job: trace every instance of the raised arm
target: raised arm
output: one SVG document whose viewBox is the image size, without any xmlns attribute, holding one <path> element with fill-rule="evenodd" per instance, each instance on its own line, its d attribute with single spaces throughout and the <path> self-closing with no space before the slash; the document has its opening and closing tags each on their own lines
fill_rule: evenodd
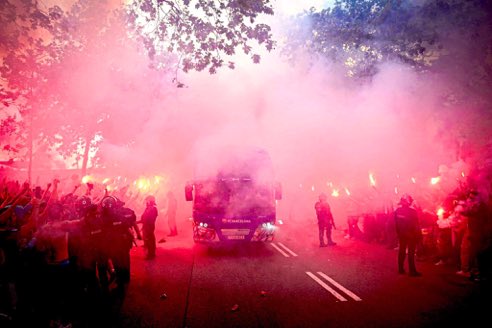
<svg viewBox="0 0 492 328">
<path fill-rule="evenodd" d="M 6 211 L 1 214 L 0 215 L 0 223 L 4 223 L 5 222 L 11 217 L 16 206 L 20 204 L 23 195 L 24 196 L 27 192 L 28 188 L 24 188 L 12 199 L 12 203 L 11 205 Z"/>
</svg>

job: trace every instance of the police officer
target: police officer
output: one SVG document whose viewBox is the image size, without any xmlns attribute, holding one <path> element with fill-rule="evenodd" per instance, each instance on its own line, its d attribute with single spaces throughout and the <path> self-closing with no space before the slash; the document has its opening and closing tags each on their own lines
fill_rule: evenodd
<svg viewBox="0 0 492 328">
<path fill-rule="evenodd" d="M 408 253 L 408 263 L 409 275 L 414 277 L 421 276 L 421 273 L 417 272 L 415 264 L 415 254 L 416 246 L 421 234 L 417 211 L 413 208 L 411 206 L 413 202 L 413 198 L 408 194 L 404 194 L 400 199 L 399 206 L 395 211 L 394 215 L 396 232 L 399 240 L 398 263 L 398 269 L 400 274 L 405 274 L 404 264 L 407 251 Z"/>
<path fill-rule="evenodd" d="M 138 239 L 141 240 L 142 238 L 140 231 L 136 223 L 136 217 L 135 213 L 132 209 L 125 207 L 123 202 L 113 196 L 106 196 L 101 200 L 102 212 L 102 216 L 107 234 L 107 242 L 105 246 L 107 250 L 116 275 L 118 286 L 121 287 L 130 281 L 130 251 L 133 246 L 134 240 L 132 229 L 134 230 Z"/>
<path fill-rule="evenodd" d="M 96 311 L 103 310 L 103 305 L 107 305 L 109 298 L 109 282 L 107 277 L 108 267 L 108 254 L 105 242 L 107 240 L 101 216 L 98 210 L 97 205 L 92 203 L 91 199 L 87 196 L 78 197 L 74 204 L 78 219 L 67 220 L 54 223 L 54 227 L 61 230 L 69 233 L 69 247 L 70 263 L 75 283 L 67 284 L 65 292 L 69 295 L 67 309 L 71 315 L 84 320 L 94 318 L 88 318 L 92 314 L 97 317 Z"/>
<path fill-rule="evenodd" d="M 332 228 L 335 228 L 334 219 L 329 205 L 327 202 L 327 198 L 326 194 L 322 193 L 319 196 L 319 200 L 315 204 L 314 208 L 315 208 L 318 221 L 319 233 L 319 237 L 320 247 L 333 246 L 337 244 L 332 240 L 331 232 L 332 234 Z M 324 235 L 326 232 L 327 243 L 324 242 Z"/>
<path fill-rule="evenodd" d="M 146 207 L 141 217 L 142 229 L 144 245 L 147 251 L 146 259 L 151 260 L 155 258 L 156 246 L 156 241 L 154 232 L 155 230 L 155 224 L 158 213 L 156 206 L 155 196 L 150 195 L 145 198 Z"/>
<path fill-rule="evenodd" d="M 470 189 L 463 213 L 468 219 L 468 232 L 467 237 L 469 241 L 469 248 L 468 252 L 470 261 L 470 280 L 479 281 L 485 278 L 486 275 L 490 275 L 489 269 L 487 266 L 487 252 L 491 252 L 488 249 L 492 243 L 491 222 L 487 205 L 476 189 Z"/>
<path fill-rule="evenodd" d="M 76 211 L 79 216 L 79 220 L 73 221 L 73 224 L 77 224 L 76 229 L 72 229 L 70 234 L 72 241 L 71 256 L 76 259 L 78 282 L 78 292 L 75 296 L 80 296 L 80 299 L 76 301 L 80 307 L 81 315 L 86 308 L 98 309 L 101 301 L 108 297 L 109 289 L 109 282 L 107 277 L 109 256 L 105 245 L 106 237 L 103 222 L 100 213 L 96 204 L 93 204 L 89 196 L 82 196 L 75 201 Z"/>
</svg>

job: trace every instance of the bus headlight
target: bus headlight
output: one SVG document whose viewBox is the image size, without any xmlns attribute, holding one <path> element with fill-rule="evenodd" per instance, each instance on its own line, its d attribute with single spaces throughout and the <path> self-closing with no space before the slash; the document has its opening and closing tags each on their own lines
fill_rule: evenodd
<svg viewBox="0 0 492 328">
<path fill-rule="evenodd" d="M 263 223 L 262 226 L 263 229 L 269 231 L 273 231 L 275 229 L 275 225 L 274 224 L 270 222 L 265 222 L 267 223 Z"/>
</svg>

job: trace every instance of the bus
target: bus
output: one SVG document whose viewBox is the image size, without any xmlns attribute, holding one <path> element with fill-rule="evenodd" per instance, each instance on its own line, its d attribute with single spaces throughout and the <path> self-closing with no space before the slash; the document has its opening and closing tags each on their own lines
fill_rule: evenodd
<svg viewBox="0 0 492 328">
<path fill-rule="evenodd" d="M 272 241 L 276 230 L 276 202 L 282 198 L 281 184 L 275 181 L 272 162 L 268 152 L 259 148 L 243 150 L 231 149 L 217 157 L 210 161 L 196 163 L 194 178 L 186 183 L 185 190 L 185 198 L 192 203 L 193 240 L 197 243 L 236 241 Z"/>
</svg>

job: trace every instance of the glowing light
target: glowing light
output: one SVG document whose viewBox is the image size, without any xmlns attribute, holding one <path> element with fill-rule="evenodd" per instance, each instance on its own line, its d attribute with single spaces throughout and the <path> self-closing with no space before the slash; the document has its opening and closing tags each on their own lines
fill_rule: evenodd
<svg viewBox="0 0 492 328">
<path fill-rule="evenodd" d="M 345 190 L 345 192 L 349 197 L 351 194 L 348 188 L 344 188 Z"/>
<path fill-rule="evenodd" d="M 83 177 L 81 181 L 85 184 L 93 180 L 93 177 L 89 175 L 87 175 Z"/>
<path fill-rule="evenodd" d="M 314 185 L 312 185 L 311 189 L 314 193 L 315 189 Z"/>
<path fill-rule="evenodd" d="M 154 179 L 154 184 L 159 184 L 162 179 L 162 177 L 160 176 L 155 176 Z"/>
<path fill-rule="evenodd" d="M 440 182 L 440 177 L 434 177 L 430 179 L 430 184 L 435 185 Z"/>
<path fill-rule="evenodd" d="M 411 177 L 411 179 L 412 183 L 416 184 L 416 179 L 413 177 Z"/>
<path fill-rule="evenodd" d="M 394 190 L 395 194 L 398 194 L 398 187 L 395 187 Z"/>
<path fill-rule="evenodd" d="M 109 178 L 105 178 L 104 180 L 103 178 L 102 184 L 105 184 L 109 182 L 111 180 Z"/>
<path fill-rule="evenodd" d="M 461 176 L 464 177 L 465 177 L 465 173 L 463 172 L 461 172 Z"/>
<path fill-rule="evenodd" d="M 148 190 L 150 187 L 150 181 L 148 179 L 144 178 L 140 178 L 136 181 L 136 185 L 138 189 L 144 190 Z"/>
<path fill-rule="evenodd" d="M 442 218 L 444 213 L 445 212 L 443 208 L 442 207 L 440 208 L 436 211 L 436 215 L 437 214 L 439 218 Z"/>
<path fill-rule="evenodd" d="M 371 173 L 369 173 L 369 178 L 371 186 L 374 186 L 372 187 L 376 186 L 376 181 L 373 174 Z"/>
<path fill-rule="evenodd" d="M 339 190 L 335 189 L 334 188 L 331 194 L 331 196 L 335 197 L 339 197 Z"/>
</svg>

